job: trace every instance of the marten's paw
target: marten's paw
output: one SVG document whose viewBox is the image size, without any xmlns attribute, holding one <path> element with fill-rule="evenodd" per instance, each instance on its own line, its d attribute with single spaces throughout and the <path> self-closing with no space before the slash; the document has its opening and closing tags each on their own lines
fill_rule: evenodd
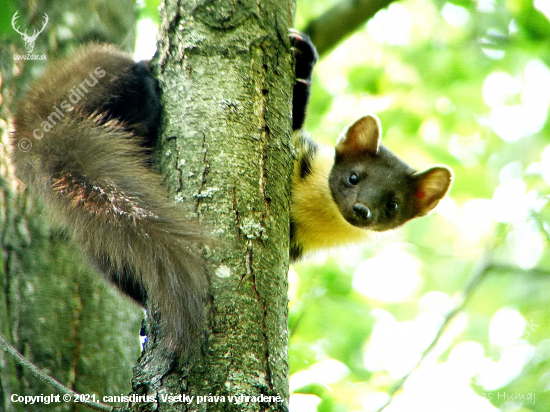
<svg viewBox="0 0 550 412">
<path fill-rule="evenodd" d="M 317 51 L 310 38 L 306 35 L 293 29 L 289 29 L 289 35 L 296 62 L 295 69 L 297 80 L 303 80 L 310 81 L 314 66 L 318 58 Z"/>
<path fill-rule="evenodd" d="M 305 115 L 310 93 L 311 79 L 314 66 L 318 58 L 318 55 L 315 47 L 308 36 L 293 29 L 289 29 L 289 35 L 295 59 L 295 67 L 296 81 L 293 93 L 293 130 L 297 130 L 302 127 L 305 119 Z"/>
</svg>

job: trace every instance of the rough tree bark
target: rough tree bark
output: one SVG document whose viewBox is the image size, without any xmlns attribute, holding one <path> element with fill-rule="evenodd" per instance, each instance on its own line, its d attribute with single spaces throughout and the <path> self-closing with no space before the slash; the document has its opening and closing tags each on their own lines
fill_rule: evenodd
<svg viewBox="0 0 550 412">
<path fill-rule="evenodd" d="M 211 297 L 208 306 L 208 337 L 202 345 L 202 353 L 194 353 L 188 361 L 169 371 L 164 354 L 154 348 L 146 350 L 134 377 L 135 394 L 157 395 L 157 405 L 134 404 L 132 410 L 164 410 L 287 411 L 288 390 L 287 327 L 287 289 L 290 179 L 292 164 L 291 133 L 292 58 L 287 34 L 293 18 L 294 2 L 245 0 L 237 2 L 226 0 L 215 2 L 166 0 L 162 8 L 162 22 L 155 65 L 156 74 L 161 83 L 164 114 L 161 157 L 168 184 L 177 199 L 194 204 L 192 215 L 198 216 L 217 240 L 205 250 Z M 232 403 L 228 397 L 242 395 L 280 397 L 278 401 Z M 195 396 L 193 404 L 163 404 L 162 394 Z M 201 405 L 197 403 L 197 396 L 205 396 Z"/>
</svg>

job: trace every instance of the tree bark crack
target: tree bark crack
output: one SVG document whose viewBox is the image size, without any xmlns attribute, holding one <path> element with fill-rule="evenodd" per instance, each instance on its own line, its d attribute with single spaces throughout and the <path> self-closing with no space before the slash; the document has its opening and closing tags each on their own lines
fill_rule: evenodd
<svg viewBox="0 0 550 412">
<path fill-rule="evenodd" d="M 199 187 L 197 195 L 197 199 L 196 212 L 198 213 L 200 207 L 202 203 L 204 189 L 206 186 L 208 174 L 210 169 L 210 165 L 208 159 L 208 148 L 206 144 L 206 135 L 203 131 L 202 138 L 202 143 L 203 157 L 202 161 L 203 167 L 200 186 Z"/>
<path fill-rule="evenodd" d="M 261 304 L 262 310 L 262 327 L 263 345 L 265 350 L 266 372 L 266 379 L 270 386 L 270 390 L 274 388 L 272 377 L 271 364 L 269 360 L 270 356 L 270 352 L 269 337 L 267 333 L 268 322 L 267 320 L 268 314 L 266 300 L 264 299 L 256 286 L 256 278 L 253 266 L 253 241 L 249 240 L 247 249 L 246 260 L 247 275 L 250 279 L 251 283 L 251 288 L 256 296 L 257 301 Z"/>
<path fill-rule="evenodd" d="M 177 193 L 181 193 L 183 186 L 183 171 L 181 167 L 180 168 L 181 162 L 181 151 L 178 146 L 177 143 L 173 143 L 175 144 L 175 149 L 177 153 L 176 157 L 177 161 L 175 168 L 178 174 L 178 178 L 177 181 L 179 182 L 179 186 L 175 192 Z M 176 136 L 170 136 L 172 137 L 165 139 L 168 141 L 174 139 L 176 139 Z"/>
<path fill-rule="evenodd" d="M 237 229 L 237 238 L 240 244 L 241 238 L 240 221 L 240 217 L 238 209 L 238 196 L 237 192 L 236 181 L 233 182 L 232 191 L 232 209 L 234 213 L 235 217 L 235 226 Z"/>
</svg>

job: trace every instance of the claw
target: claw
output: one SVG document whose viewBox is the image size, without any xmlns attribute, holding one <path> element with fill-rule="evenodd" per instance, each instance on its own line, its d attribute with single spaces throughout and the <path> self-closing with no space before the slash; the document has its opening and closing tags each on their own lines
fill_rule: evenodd
<svg viewBox="0 0 550 412">
<path fill-rule="evenodd" d="M 294 29 L 290 28 L 289 31 L 289 36 L 291 39 L 292 40 L 304 41 L 303 34 L 300 32 Z"/>
</svg>

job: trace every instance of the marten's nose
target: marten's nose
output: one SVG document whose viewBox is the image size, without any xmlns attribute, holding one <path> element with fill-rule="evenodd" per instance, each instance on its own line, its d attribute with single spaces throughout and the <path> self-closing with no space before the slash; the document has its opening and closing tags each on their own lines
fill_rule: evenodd
<svg viewBox="0 0 550 412">
<path fill-rule="evenodd" d="M 369 208 L 365 205 L 361 203 L 356 203 L 353 207 L 352 209 L 355 216 L 360 219 L 366 220 L 370 218 L 371 214 L 371 212 Z"/>
</svg>

